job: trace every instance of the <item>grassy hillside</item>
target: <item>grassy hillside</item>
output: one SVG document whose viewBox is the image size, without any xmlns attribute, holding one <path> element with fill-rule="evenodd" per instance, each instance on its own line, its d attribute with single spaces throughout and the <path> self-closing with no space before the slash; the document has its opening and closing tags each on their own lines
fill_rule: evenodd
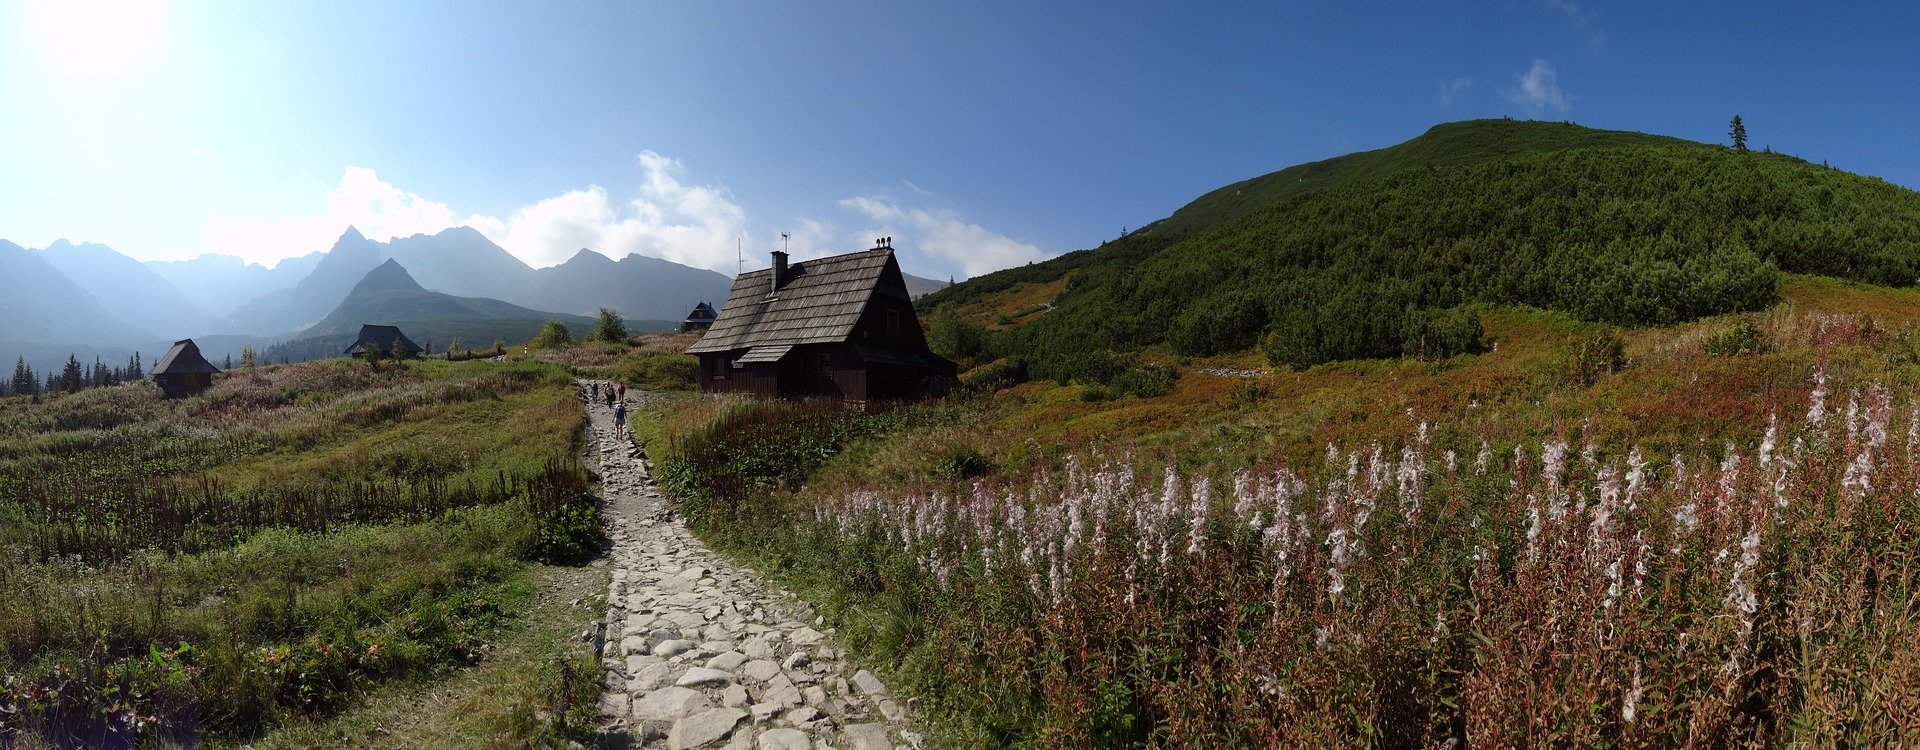
<svg viewBox="0 0 1920 750">
<path fill-rule="evenodd" d="M 1072 376 L 1083 355 L 1169 344 L 1177 353 L 1209 355 L 1261 346 L 1271 363 L 1296 367 L 1343 359 L 1408 355 L 1444 356 L 1477 347 L 1471 312 L 1454 309 L 1470 303 L 1522 304 L 1569 313 L 1584 320 L 1636 325 L 1669 323 L 1772 304 L 1779 271 L 1820 274 L 1902 287 L 1920 277 L 1920 193 L 1777 154 L 1737 153 L 1716 146 L 1548 123 L 1478 121 L 1441 126 L 1401 146 L 1298 167 L 1210 193 L 1169 218 L 1103 248 L 973 281 L 928 297 L 927 303 L 960 302 L 1069 274 L 1072 283 L 1050 311 L 996 340 L 997 352 L 1030 358 L 1041 375 Z"/>
<path fill-rule="evenodd" d="M 1161 396 L 1115 396 L 1096 385 L 1039 381 L 864 417 L 830 406 L 690 400 L 639 420 L 657 462 L 705 538 L 782 574 L 827 609 L 842 632 L 956 734 L 956 746 L 1378 746 L 1783 747 L 1902 744 L 1917 732 L 1906 687 L 1920 672 L 1920 579 L 1912 568 L 1920 462 L 1920 292 L 1786 273 L 1768 310 L 1623 331 L 1536 308 L 1493 306 L 1480 312 L 1490 349 L 1440 360 L 1360 360 L 1275 373 L 1253 352 L 1177 361 L 1178 377 Z"/>
</svg>

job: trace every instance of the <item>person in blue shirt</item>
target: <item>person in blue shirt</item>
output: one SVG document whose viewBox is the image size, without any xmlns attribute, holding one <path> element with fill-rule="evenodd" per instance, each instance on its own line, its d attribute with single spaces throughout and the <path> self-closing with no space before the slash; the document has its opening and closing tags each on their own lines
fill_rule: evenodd
<svg viewBox="0 0 1920 750">
<path fill-rule="evenodd" d="M 624 437 L 625 423 L 627 411 L 624 401 L 619 401 L 615 407 L 614 412 L 614 424 L 616 437 Z"/>
</svg>

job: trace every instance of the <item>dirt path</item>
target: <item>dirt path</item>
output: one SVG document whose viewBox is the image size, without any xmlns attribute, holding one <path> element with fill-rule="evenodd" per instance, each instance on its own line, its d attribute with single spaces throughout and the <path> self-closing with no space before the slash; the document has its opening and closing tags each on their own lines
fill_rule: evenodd
<svg viewBox="0 0 1920 750">
<path fill-rule="evenodd" d="M 811 607 L 788 594 L 760 584 L 755 575 L 712 552 L 671 514 L 669 503 L 652 480 L 648 461 L 630 441 L 613 439 L 611 410 L 602 402 L 589 404 L 594 452 L 600 463 L 613 568 L 601 655 L 610 672 L 600 711 L 609 723 L 600 745 L 606 747 L 890 750 L 920 747 L 924 742 L 905 720 L 905 711 L 874 675 L 849 663 L 830 628 L 823 632 Z M 629 409 L 645 409 L 644 394 L 628 392 Z"/>
</svg>

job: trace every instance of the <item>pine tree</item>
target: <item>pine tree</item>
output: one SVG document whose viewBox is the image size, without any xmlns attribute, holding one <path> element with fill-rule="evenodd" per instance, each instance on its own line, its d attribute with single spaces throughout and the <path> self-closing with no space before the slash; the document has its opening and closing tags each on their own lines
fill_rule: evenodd
<svg viewBox="0 0 1920 750">
<path fill-rule="evenodd" d="M 61 373 L 59 386 L 61 390 L 71 393 L 79 392 L 85 385 L 85 377 L 82 365 L 74 354 L 70 354 L 69 358 Z"/>
<path fill-rule="evenodd" d="M 142 366 L 140 354 L 136 351 L 131 358 L 127 373 L 127 380 L 132 381 L 144 379 L 146 376 Z"/>
<path fill-rule="evenodd" d="M 24 355 L 17 360 L 16 368 L 11 381 L 12 392 L 17 395 L 35 395 L 39 394 L 38 385 L 38 380 L 32 369 L 24 360 Z"/>
<path fill-rule="evenodd" d="M 1731 120 L 1729 134 L 1736 152 L 1743 153 L 1747 152 L 1747 133 L 1740 116 L 1736 114 Z"/>
</svg>

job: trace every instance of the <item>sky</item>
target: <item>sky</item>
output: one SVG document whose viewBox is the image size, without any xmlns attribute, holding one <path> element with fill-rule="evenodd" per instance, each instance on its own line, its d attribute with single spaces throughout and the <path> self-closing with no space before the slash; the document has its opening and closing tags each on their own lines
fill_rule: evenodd
<svg viewBox="0 0 1920 750">
<path fill-rule="evenodd" d="M 763 267 L 783 242 L 798 259 L 861 250 L 887 235 L 909 274 L 963 278 L 1093 246 L 1169 213 L 1210 189 L 1293 165 L 1406 141 L 1439 122 L 1510 115 L 1726 143 L 1729 118 L 1741 115 L 1751 144 L 1920 188 L 1920 52 L 1920 6 L 1903 3 L 1639 3 L 1574 0 L 1343 2 L 739 2 L 195 2 L 164 0 L 0 0 L 0 238 L 39 248 L 59 238 L 99 242 L 146 261 L 225 253 L 264 263 L 327 248 L 349 224 L 376 240 L 471 225 L 535 267 L 554 265 L 586 247 L 617 258 L 633 252 L 726 272 Z"/>
</svg>

